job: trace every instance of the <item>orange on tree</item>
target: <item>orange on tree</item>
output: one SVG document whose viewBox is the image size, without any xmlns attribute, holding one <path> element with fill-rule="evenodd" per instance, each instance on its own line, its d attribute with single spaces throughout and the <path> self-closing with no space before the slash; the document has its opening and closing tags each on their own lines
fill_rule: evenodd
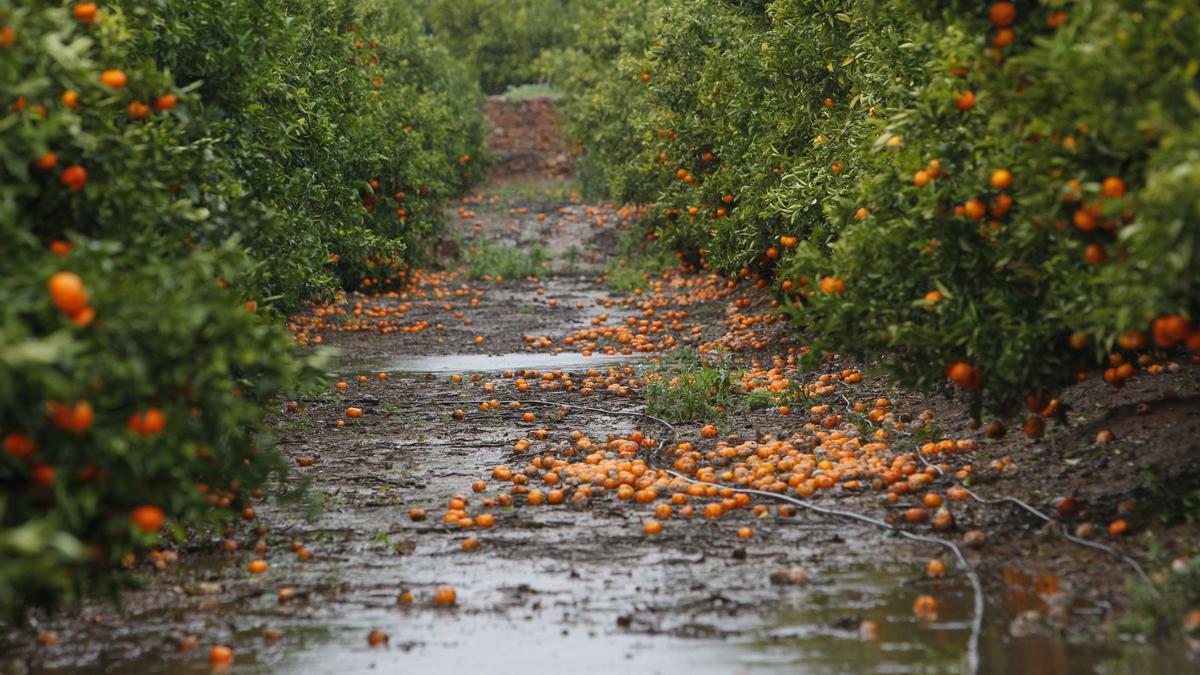
<svg viewBox="0 0 1200 675">
<path fill-rule="evenodd" d="M 147 533 L 151 533 L 158 532 L 162 527 L 165 521 L 165 516 L 161 508 L 151 505 L 144 505 L 135 508 L 131 513 L 130 518 L 131 522 L 139 529 Z"/>
</svg>

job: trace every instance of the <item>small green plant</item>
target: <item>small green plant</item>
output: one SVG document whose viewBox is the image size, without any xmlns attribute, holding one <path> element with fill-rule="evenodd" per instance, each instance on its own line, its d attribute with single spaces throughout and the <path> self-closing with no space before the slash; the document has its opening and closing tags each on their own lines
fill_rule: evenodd
<svg viewBox="0 0 1200 675">
<path fill-rule="evenodd" d="M 468 274 L 471 279 L 480 279 L 485 277 L 522 278 L 540 275 L 548 269 L 549 257 L 543 247 L 536 243 L 525 249 L 500 245 L 485 241 L 481 241 L 466 248 L 466 255 L 468 266 Z"/>
<path fill-rule="evenodd" d="M 693 351 L 675 352 L 659 364 L 647 369 L 644 376 L 647 382 L 644 389 L 646 413 L 671 422 L 679 422 L 723 419 L 733 412 L 767 407 L 771 402 L 770 396 L 760 393 L 747 393 L 741 384 L 741 371 L 721 360 L 705 358 Z"/>
<path fill-rule="evenodd" d="M 663 274 L 674 266 L 671 258 L 668 253 L 658 247 L 648 246 L 639 230 L 629 230 L 622 235 L 618 247 L 619 257 L 610 267 L 605 277 L 606 284 L 613 290 L 626 293 L 636 290 L 646 290 L 650 284 L 650 280 Z"/>
<path fill-rule="evenodd" d="M 1152 573 L 1154 583 L 1134 578 L 1128 582 L 1134 607 L 1118 621 L 1118 626 L 1122 631 L 1142 635 L 1150 635 L 1167 638 L 1179 635 L 1188 613 L 1200 608 L 1200 556 L 1170 560 L 1157 542 L 1152 540 L 1148 555 L 1150 568 L 1157 571 Z"/>
</svg>

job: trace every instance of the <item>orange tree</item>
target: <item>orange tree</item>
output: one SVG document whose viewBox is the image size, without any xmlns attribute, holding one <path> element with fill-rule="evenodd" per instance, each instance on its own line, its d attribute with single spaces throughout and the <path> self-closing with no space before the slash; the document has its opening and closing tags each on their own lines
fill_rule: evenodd
<svg viewBox="0 0 1200 675">
<path fill-rule="evenodd" d="M 140 2 L 121 3 L 130 29 L 127 40 L 136 57 L 149 58 L 199 94 L 199 104 L 191 108 L 220 155 L 230 160 L 243 190 L 268 217 L 259 227 L 247 228 L 242 222 L 210 223 L 214 238 L 241 231 L 263 262 L 257 273 L 264 297 L 282 297 L 288 304 L 329 293 L 338 277 L 343 285 L 358 285 L 376 261 L 398 261 L 441 224 L 440 202 L 481 177 L 486 166 L 479 93 L 463 66 L 424 33 L 418 17 L 399 3 L 353 2 L 346 0 L 234 2 L 171 0 L 146 7 Z M 284 249 L 289 255 L 270 255 Z"/>
<path fill-rule="evenodd" d="M 109 243 L 85 242 L 63 256 L 40 255 L 9 268 L 13 276 L 0 289 L 0 475 L 0 608 L 11 611 L 92 589 L 113 590 L 121 580 L 109 571 L 134 561 L 134 553 L 157 542 L 160 532 L 181 540 L 187 528 L 213 528 L 240 517 L 253 518 L 251 496 L 282 463 L 262 425 L 266 407 L 277 393 L 316 381 L 321 371 L 312 357 L 300 355 L 279 326 L 244 307 L 233 289 L 220 287 L 216 279 L 236 280 L 240 269 L 234 248 L 198 253 L 168 264 Z"/>
<path fill-rule="evenodd" d="M 322 357 L 299 352 L 267 307 L 290 308 L 360 279 L 368 261 L 387 260 L 396 268 L 412 243 L 436 229 L 439 200 L 462 189 L 480 173 L 475 86 L 404 17 L 368 3 L 72 3 L 0 0 L 0 392 L 0 610 L 9 613 L 120 584 L 110 572 L 160 540 L 254 515 L 249 500 L 281 463 L 264 422 L 273 397 L 319 381 Z M 410 191 L 411 219 L 368 209 L 364 197 L 384 188 Z"/>
<path fill-rule="evenodd" d="M 624 146 L 599 150 L 624 160 L 607 183 L 610 193 L 632 181 L 644 188 L 621 193 L 653 203 L 648 235 L 723 272 L 773 276 L 794 322 L 808 328 L 822 349 L 888 355 L 884 362 L 902 383 L 928 388 L 955 386 L 968 391 L 977 415 L 985 405 L 1003 411 L 1025 397 L 1035 413 L 1056 414 L 1052 392 L 1099 367 L 1114 385 L 1138 370 L 1133 351 L 1200 344 L 1194 321 L 1200 300 L 1194 268 L 1200 242 L 1194 202 L 1183 197 L 1196 183 L 1196 15 L 1178 2 L 912 2 L 897 0 L 853 4 L 815 0 L 751 2 L 700 1 L 658 10 L 653 37 L 607 57 L 608 107 L 639 101 Z M 616 146 L 620 140 L 578 127 L 584 144 Z M 587 92 L 578 92 L 567 110 L 590 110 Z M 1043 423 L 1035 419 L 1026 427 L 1036 435 Z"/>
</svg>

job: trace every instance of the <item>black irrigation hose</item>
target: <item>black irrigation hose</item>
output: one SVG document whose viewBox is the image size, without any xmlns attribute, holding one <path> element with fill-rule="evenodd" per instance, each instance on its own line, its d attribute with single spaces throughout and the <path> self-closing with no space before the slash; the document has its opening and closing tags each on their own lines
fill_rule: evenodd
<svg viewBox="0 0 1200 675">
<path fill-rule="evenodd" d="M 1094 549 L 1111 555 L 1119 559 L 1131 567 L 1146 583 L 1155 595 L 1159 594 L 1157 587 L 1137 561 L 1114 548 L 1098 542 L 1094 542 L 1072 535 L 1069 531 L 1067 525 L 1038 510 L 1022 500 L 1009 496 L 997 498 L 986 498 L 982 497 L 959 482 L 955 482 L 957 486 L 961 488 L 977 502 L 987 505 L 997 505 L 1006 503 L 1015 505 L 1045 522 L 1057 524 L 1064 539 L 1077 545 Z M 945 472 L 939 467 L 929 462 L 917 448 L 913 453 L 929 468 L 936 470 L 940 474 L 944 476 Z"/>
<path fill-rule="evenodd" d="M 816 513 L 856 521 L 893 532 L 904 538 L 917 542 L 935 544 L 951 550 L 971 584 L 974 597 L 973 616 L 967 654 L 968 672 L 973 675 L 979 671 L 979 644 L 982 632 L 985 607 L 983 587 L 977 574 L 969 564 L 958 546 L 951 541 L 912 533 L 881 520 L 848 511 L 823 507 L 782 494 L 746 488 L 728 488 L 734 492 L 780 500 Z M 514 403 L 572 408 L 605 415 L 638 417 L 651 420 L 669 429 L 673 441 L 678 438 L 678 433 L 672 424 L 660 418 L 642 412 L 609 410 L 579 405 L 530 399 L 518 401 L 496 401 L 503 404 Z M 657 470 L 694 484 L 705 484 L 677 471 L 659 466 Z M 663 439 L 650 457 L 652 461 L 657 460 L 661 452 L 669 443 Z M 492 401 L 470 401 L 459 399 L 447 399 L 445 401 L 472 404 L 486 404 Z"/>
<path fill-rule="evenodd" d="M 956 481 L 956 485 L 966 491 L 968 495 L 978 502 L 986 505 L 1013 504 L 1026 511 L 1045 522 L 1057 524 L 1064 539 L 1071 543 L 1103 552 L 1116 557 L 1132 568 L 1135 572 L 1147 585 L 1155 595 L 1160 595 L 1159 590 L 1137 561 L 1114 548 L 1098 542 L 1093 542 L 1071 534 L 1066 524 L 1056 520 L 1038 510 L 1022 500 L 1009 496 L 993 499 L 981 497 L 961 483 Z M 912 451 L 926 468 L 936 470 L 942 477 L 947 475 L 940 467 L 929 462 L 917 447 Z M 848 409 L 853 412 L 852 404 L 847 397 L 839 392 Z M 904 435 L 911 439 L 913 435 L 905 433 Z"/>
</svg>

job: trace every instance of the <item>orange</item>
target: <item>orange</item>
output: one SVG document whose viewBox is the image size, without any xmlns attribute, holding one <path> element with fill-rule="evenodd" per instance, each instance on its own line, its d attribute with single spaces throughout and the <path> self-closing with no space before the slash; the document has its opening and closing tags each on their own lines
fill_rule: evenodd
<svg viewBox="0 0 1200 675">
<path fill-rule="evenodd" d="M 348 407 L 345 411 L 346 416 L 354 419 L 361 418 L 364 413 L 361 408 L 353 407 Z"/>
<path fill-rule="evenodd" d="M 433 597 L 434 604 L 442 606 L 453 606 L 456 602 L 456 591 L 452 586 L 446 585 L 439 585 L 435 590 Z"/>
<path fill-rule="evenodd" d="M 1013 174 L 1007 169 L 1004 168 L 993 171 L 990 180 L 992 186 L 998 190 L 1007 190 L 1012 186 L 1013 180 Z"/>
<path fill-rule="evenodd" d="M 87 431 L 91 426 L 94 420 L 94 412 L 91 404 L 85 401 L 81 401 L 71 405 L 59 403 L 49 403 L 49 409 L 55 425 L 62 430 L 78 434 Z"/>
<path fill-rule="evenodd" d="M 110 69 L 104 71 L 100 76 L 100 82 L 106 86 L 113 89 L 120 89 L 126 86 L 128 79 L 126 75 L 122 70 L 116 69 Z"/>
<path fill-rule="evenodd" d="M 1128 531 L 1128 524 L 1126 520 L 1122 519 L 1118 519 L 1111 522 L 1108 527 L 1108 532 L 1111 537 L 1119 537 L 1125 535 Z"/>
<path fill-rule="evenodd" d="M 926 573 L 928 577 L 937 579 L 945 577 L 946 567 L 945 565 L 941 560 L 933 559 L 927 565 Z"/>
<path fill-rule="evenodd" d="M 88 173 L 84 167 L 79 165 L 74 165 L 64 169 L 60 176 L 60 182 L 74 192 L 78 192 L 82 190 L 87 183 Z"/>
<path fill-rule="evenodd" d="M 250 573 L 259 574 L 266 572 L 268 568 L 268 564 L 262 560 L 254 560 L 248 564 L 247 568 Z"/>
<path fill-rule="evenodd" d="M 150 106 L 144 102 L 138 101 L 132 101 L 128 107 L 128 118 L 135 120 L 144 120 L 148 118 L 150 113 Z"/>
<path fill-rule="evenodd" d="M 973 198 L 964 204 L 964 213 L 968 216 L 974 219 L 979 220 L 983 219 L 987 213 L 987 209 L 985 204 L 981 199 Z"/>
<path fill-rule="evenodd" d="M 215 668 L 222 668 L 227 667 L 233 662 L 234 657 L 232 650 L 228 647 L 222 645 L 218 645 L 213 647 L 210 651 L 209 657 L 210 665 Z"/>
<path fill-rule="evenodd" d="M 98 14 L 97 4 L 94 2 L 82 2 L 76 4 L 73 8 L 73 16 L 86 26 L 91 26 Z"/>
<path fill-rule="evenodd" d="M 1011 25 L 1014 21 L 1016 17 L 1016 9 L 1012 2 L 1003 1 L 993 4 L 990 10 L 990 17 L 993 24 L 999 27 L 1006 27 Z"/>
<path fill-rule="evenodd" d="M 388 642 L 389 638 L 388 634 L 381 630 L 372 630 L 368 635 L 368 643 L 369 647 L 373 648 Z"/>
<path fill-rule="evenodd" d="M 652 519 L 645 522 L 643 526 L 643 532 L 647 535 L 656 535 L 662 532 L 662 524 L 657 520 Z"/>
<path fill-rule="evenodd" d="M 148 505 L 144 505 L 135 508 L 131 513 L 130 519 L 134 525 L 143 531 L 149 533 L 158 532 L 163 526 L 165 517 L 162 509 L 156 506 Z"/>
<path fill-rule="evenodd" d="M 178 100 L 175 94 L 167 93 L 156 98 L 153 105 L 156 110 L 163 111 L 171 110 L 175 108 Z"/>
<path fill-rule="evenodd" d="M 918 597 L 914 603 L 913 612 L 920 620 L 933 620 L 937 618 L 938 606 L 936 599 L 928 595 L 923 595 Z"/>
<path fill-rule="evenodd" d="M 76 314 L 88 306 L 88 296 L 81 278 L 76 274 L 69 272 L 58 272 L 51 276 L 48 282 L 48 287 L 53 303 L 64 313 L 70 315 Z"/>
<path fill-rule="evenodd" d="M 49 170 L 53 168 L 57 165 L 57 155 L 52 152 L 47 152 L 34 161 L 35 168 L 42 170 Z"/>
<path fill-rule="evenodd" d="M 976 368 L 965 362 L 960 361 L 952 364 L 947 368 L 947 374 L 954 383 L 960 387 L 967 390 L 973 390 L 978 388 L 982 383 L 982 373 Z"/>
<path fill-rule="evenodd" d="M 1102 186 L 1102 191 L 1105 196 L 1112 198 L 1120 198 L 1124 196 L 1126 192 L 1126 187 L 1122 178 L 1111 176 L 1104 179 Z"/>
<path fill-rule="evenodd" d="M 958 109 L 962 111 L 967 111 L 973 108 L 975 104 L 976 98 L 973 92 L 968 90 L 968 91 L 957 94 L 955 98 L 955 104 Z"/>
<path fill-rule="evenodd" d="M 47 464 L 37 464 L 32 468 L 30 479 L 31 483 L 39 487 L 48 487 L 53 484 L 57 473 L 55 467 Z"/>
<path fill-rule="evenodd" d="M 26 434 L 14 432 L 4 438 L 3 446 L 6 453 L 19 459 L 26 459 L 32 456 L 37 450 L 37 445 L 35 441 Z"/>
</svg>

